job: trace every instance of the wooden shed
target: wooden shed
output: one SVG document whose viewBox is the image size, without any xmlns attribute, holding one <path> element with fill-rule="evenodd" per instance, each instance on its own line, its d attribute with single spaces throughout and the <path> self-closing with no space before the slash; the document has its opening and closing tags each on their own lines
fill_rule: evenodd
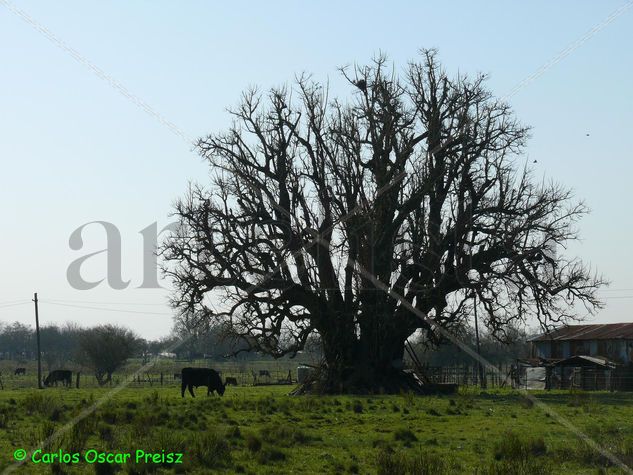
<svg viewBox="0 0 633 475">
<path fill-rule="evenodd" d="M 608 324 L 566 325 L 531 339 L 531 357 L 536 358 L 541 358 L 549 360 L 556 360 L 565 359 L 575 356 L 601 357 L 622 365 L 633 364 L 633 323 L 616 323 Z"/>
</svg>

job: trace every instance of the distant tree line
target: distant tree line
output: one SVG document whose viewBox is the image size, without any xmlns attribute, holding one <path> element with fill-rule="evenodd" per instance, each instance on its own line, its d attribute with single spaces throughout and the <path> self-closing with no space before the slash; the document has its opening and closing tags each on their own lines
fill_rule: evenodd
<svg viewBox="0 0 633 475">
<path fill-rule="evenodd" d="M 528 357 L 530 349 L 528 339 L 530 335 L 525 330 L 509 326 L 503 335 L 494 336 L 488 332 L 480 334 L 480 352 L 482 357 L 492 364 L 510 363 L 516 359 Z M 420 361 L 432 366 L 471 365 L 476 364 L 475 360 L 458 345 L 451 342 L 445 342 L 438 346 L 431 344 L 423 335 L 416 339 L 412 339 L 412 345 Z M 476 351 L 476 339 L 475 330 L 470 327 L 465 327 L 460 330 L 458 337 L 460 342 Z"/>
<path fill-rule="evenodd" d="M 220 325 L 208 327 L 176 325 L 169 336 L 154 340 L 143 339 L 130 330 L 123 327 L 112 325 L 102 325 L 85 328 L 72 323 L 61 325 L 50 325 L 40 328 L 43 368 L 47 370 L 76 366 L 90 370 L 101 385 L 111 382 L 113 373 L 118 370 L 131 358 L 141 358 L 145 361 L 168 352 L 171 357 L 190 360 L 203 358 L 220 361 L 231 355 L 244 361 L 270 357 L 263 354 L 250 351 L 248 341 L 229 336 Z M 503 335 L 480 334 L 481 355 L 492 364 L 511 362 L 518 357 L 526 357 L 529 353 L 528 335 L 525 331 L 510 326 Z M 30 326 L 16 322 L 9 324 L 0 324 L 0 358 L 18 361 L 34 360 L 36 356 L 35 330 Z M 455 344 L 448 342 L 438 345 L 422 336 L 410 340 L 417 356 L 422 362 L 432 366 L 443 366 L 469 364 L 475 363 L 472 357 Z M 459 332 L 458 338 L 472 349 L 476 348 L 475 330 L 465 325 Z M 304 350 L 318 359 L 321 347 L 318 333 L 309 338 Z"/>
<path fill-rule="evenodd" d="M 51 325 L 40 327 L 40 333 L 43 365 L 46 369 L 59 368 L 71 363 L 81 365 L 94 358 L 94 347 L 114 347 L 118 350 L 121 345 L 127 348 L 126 354 L 146 360 L 162 353 L 171 353 L 179 359 L 206 359 L 221 360 L 229 356 L 236 355 L 241 359 L 254 359 L 260 356 L 256 353 L 249 353 L 246 341 L 227 336 L 220 326 L 201 327 L 189 328 L 183 325 L 176 325 L 168 336 L 153 340 L 145 339 L 122 327 L 111 325 L 103 325 L 85 328 L 72 323 L 61 325 Z M 0 323 L 0 359 L 22 361 L 34 360 L 36 356 L 35 331 L 33 327 L 17 322 L 6 324 Z"/>
<path fill-rule="evenodd" d="M 40 328 L 41 353 L 44 369 L 49 371 L 67 367 L 71 365 L 92 370 L 99 384 L 103 385 L 111 381 L 113 373 L 122 367 L 128 359 L 142 352 L 147 345 L 145 341 L 126 328 L 108 324 L 87 328 L 82 328 L 75 324 L 69 323 L 62 326 L 51 325 Z M 6 325 L 0 325 L 0 358 L 21 361 L 36 360 L 36 336 L 33 328 L 18 322 Z"/>
</svg>

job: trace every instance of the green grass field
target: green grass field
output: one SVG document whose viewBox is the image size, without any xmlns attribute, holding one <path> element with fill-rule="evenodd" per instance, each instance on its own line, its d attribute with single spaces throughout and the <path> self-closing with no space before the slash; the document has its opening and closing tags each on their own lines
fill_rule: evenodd
<svg viewBox="0 0 633 475">
<path fill-rule="evenodd" d="M 117 393 L 101 405 L 95 412 L 43 447 L 44 452 L 84 452 L 91 448 L 101 452 L 131 453 L 130 460 L 121 464 L 56 463 L 47 465 L 28 462 L 16 469 L 18 473 L 250 473 L 345 473 L 412 474 L 473 473 L 481 474 L 624 473 L 558 422 L 554 413 L 562 416 L 628 464 L 633 464 L 633 394 L 599 393 L 539 392 L 534 395 L 548 407 L 544 410 L 517 392 L 500 390 L 485 392 L 473 389 L 463 390 L 456 396 L 422 397 L 414 395 L 358 397 L 353 396 L 303 397 L 287 396 L 287 387 L 229 387 L 223 398 L 206 396 L 206 388 L 198 388 L 196 399 L 181 397 L 177 388 L 129 388 Z M 54 388 L 43 390 L 0 390 L 0 468 L 5 469 L 14 463 L 13 454 L 16 449 L 34 450 L 51 434 L 106 395 L 109 389 L 71 389 Z M 134 462 L 137 448 L 151 453 L 174 452 L 183 454 L 182 464 Z"/>
</svg>

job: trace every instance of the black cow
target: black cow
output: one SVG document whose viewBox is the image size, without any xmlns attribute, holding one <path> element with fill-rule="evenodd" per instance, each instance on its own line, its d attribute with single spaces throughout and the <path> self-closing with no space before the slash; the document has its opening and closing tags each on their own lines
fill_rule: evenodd
<svg viewBox="0 0 633 475">
<path fill-rule="evenodd" d="M 236 386 L 238 385 L 237 380 L 235 377 L 226 377 L 225 384 L 225 386 L 227 386 L 231 385 Z"/>
<path fill-rule="evenodd" d="M 72 371 L 68 370 L 52 370 L 44 380 L 44 385 L 47 387 L 54 383 L 56 387 L 58 382 L 62 382 L 63 386 L 70 387 L 72 379 Z"/>
<path fill-rule="evenodd" d="M 269 377 L 271 376 L 269 370 L 259 370 L 259 376 L 262 377 L 262 376 Z"/>
<path fill-rule="evenodd" d="M 215 370 L 207 368 L 183 368 L 181 374 L 181 394 L 183 398 L 187 388 L 192 396 L 195 397 L 193 390 L 194 387 L 207 386 L 208 390 L 207 395 L 208 395 L 215 390 L 221 397 L 224 393 L 225 389 L 225 385 L 223 384 L 219 375 Z"/>
<path fill-rule="evenodd" d="M 14 372 L 14 375 L 25 375 L 26 371 L 26 369 L 22 367 L 20 368 L 16 368 Z"/>
</svg>

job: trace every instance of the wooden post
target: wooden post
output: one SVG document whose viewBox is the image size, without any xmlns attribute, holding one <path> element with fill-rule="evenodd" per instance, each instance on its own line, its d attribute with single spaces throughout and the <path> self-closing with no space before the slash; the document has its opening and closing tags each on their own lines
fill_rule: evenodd
<svg viewBox="0 0 633 475">
<path fill-rule="evenodd" d="M 163 372 L 161 372 L 160 375 L 160 385 L 163 386 Z"/>
<path fill-rule="evenodd" d="M 37 353 L 37 358 L 38 380 L 38 388 L 42 390 L 42 381 L 41 358 L 40 331 L 39 326 L 38 300 L 38 296 L 37 293 L 34 293 L 34 297 L 33 301 L 35 306 L 36 333 Z"/>
<path fill-rule="evenodd" d="M 76 377 L 76 388 L 79 389 L 80 385 L 80 372 L 77 372 Z"/>
</svg>

